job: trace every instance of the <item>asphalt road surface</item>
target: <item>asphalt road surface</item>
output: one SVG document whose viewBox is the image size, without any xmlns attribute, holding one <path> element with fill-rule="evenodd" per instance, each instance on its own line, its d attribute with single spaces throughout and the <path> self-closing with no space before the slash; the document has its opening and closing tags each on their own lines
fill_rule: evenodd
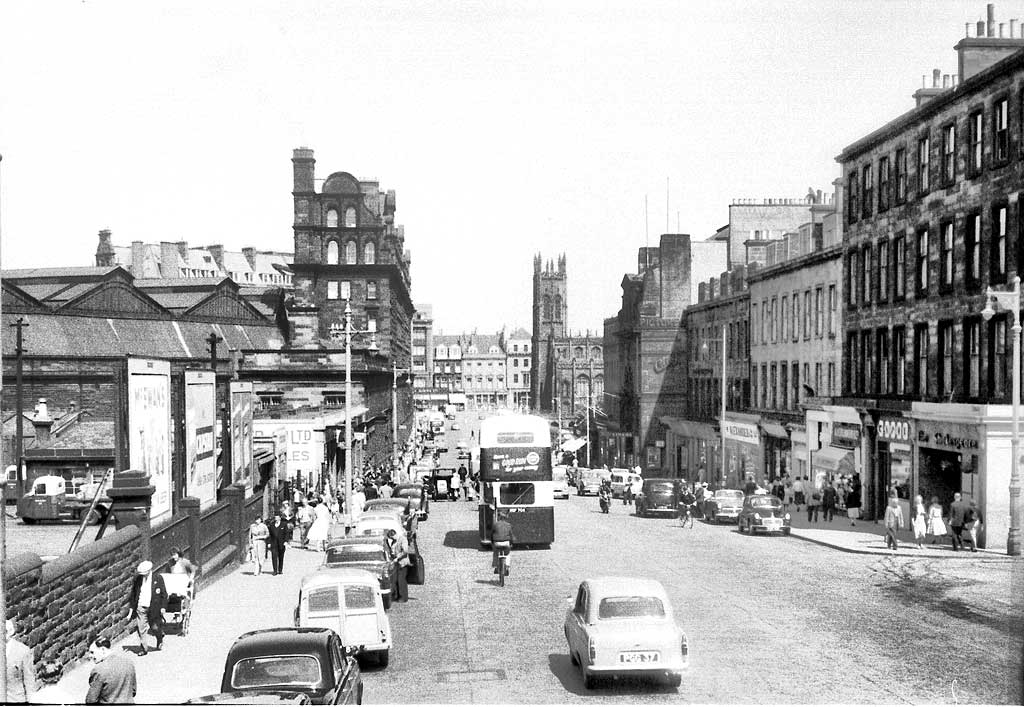
<svg viewBox="0 0 1024 707">
<path fill-rule="evenodd" d="M 427 584 L 413 589 L 411 602 L 391 614 L 396 643 L 388 669 L 366 671 L 366 701 L 376 703 L 429 702 L 557 703 L 587 701 L 638 703 L 835 703 L 1020 703 L 1024 614 L 1019 594 L 1022 564 L 980 559 L 924 559 L 851 555 L 791 538 L 740 536 L 732 526 L 695 525 L 683 530 L 674 519 L 639 519 L 618 501 L 609 515 L 601 515 L 594 496 L 556 502 L 556 540 L 549 549 L 515 550 L 508 585 L 499 589 L 489 568 L 490 555 L 478 547 L 475 502 L 434 502 L 429 520 L 420 524 L 419 545 L 427 561 Z M 585 691 L 578 668 L 570 664 L 562 627 L 569 600 L 582 578 L 599 575 L 652 577 L 664 583 L 689 640 L 691 664 L 682 686 L 676 690 L 638 681 L 616 681 Z M 475 415 L 459 415 L 462 431 L 448 434 L 451 445 L 477 425 Z"/>
</svg>

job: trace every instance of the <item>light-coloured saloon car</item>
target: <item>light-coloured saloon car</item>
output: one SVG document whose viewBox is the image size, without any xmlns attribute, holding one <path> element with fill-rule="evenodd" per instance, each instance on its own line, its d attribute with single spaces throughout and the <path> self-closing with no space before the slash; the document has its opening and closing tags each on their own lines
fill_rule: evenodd
<svg viewBox="0 0 1024 707">
<path fill-rule="evenodd" d="M 591 578 L 582 582 L 566 616 L 564 630 L 572 663 L 580 666 L 585 688 L 591 689 L 600 677 L 632 676 L 647 677 L 663 681 L 670 686 L 679 686 L 688 665 L 688 648 L 685 634 L 675 621 L 672 608 L 663 586 L 655 580 L 619 577 Z"/>
</svg>

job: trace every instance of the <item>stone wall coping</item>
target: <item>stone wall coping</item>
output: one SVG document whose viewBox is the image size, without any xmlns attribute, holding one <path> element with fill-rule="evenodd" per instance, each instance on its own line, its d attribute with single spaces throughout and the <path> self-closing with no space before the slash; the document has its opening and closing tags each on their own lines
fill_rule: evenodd
<svg viewBox="0 0 1024 707">
<path fill-rule="evenodd" d="M 21 575 L 28 573 L 41 567 L 44 563 L 42 559 L 34 553 L 28 552 L 24 552 L 16 555 L 5 561 L 4 572 L 4 579 L 8 581 Z"/>
<path fill-rule="evenodd" d="M 99 540 L 80 547 L 73 553 L 61 556 L 43 566 L 40 582 L 45 584 L 81 567 L 87 563 L 112 551 L 126 544 L 141 534 L 138 526 L 130 525 L 110 535 Z"/>
</svg>

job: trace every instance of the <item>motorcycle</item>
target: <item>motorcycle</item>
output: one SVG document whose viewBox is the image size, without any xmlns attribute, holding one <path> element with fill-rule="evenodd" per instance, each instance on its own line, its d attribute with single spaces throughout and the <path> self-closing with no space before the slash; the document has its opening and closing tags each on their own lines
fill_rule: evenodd
<svg viewBox="0 0 1024 707">
<path fill-rule="evenodd" d="M 603 488 L 599 494 L 599 501 L 601 512 L 606 514 L 609 513 L 610 505 L 610 494 L 605 490 Z"/>
</svg>

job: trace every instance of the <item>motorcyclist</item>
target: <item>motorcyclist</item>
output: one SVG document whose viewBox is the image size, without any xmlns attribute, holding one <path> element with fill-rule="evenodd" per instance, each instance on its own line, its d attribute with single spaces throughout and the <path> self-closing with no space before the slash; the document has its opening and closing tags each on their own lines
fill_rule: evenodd
<svg viewBox="0 0 1024 707">
<path fill-rule="evenodd" d="M 608 513 L 612 498 L 610 486 L 610 481 L 604 480 L 601 485 L 598 494 L 600 506 L 603 513 Z"/>
<path fill-rule="evenodd" d="M 494 574 L 498 574 L 498 543 L 508 543 L 508 553 L 511 554 L 511 547 L 515 542 L 515 536 L 511 525 L 507 519 L 507 513 L 504 511 L 499 511 L 496 516 L 491 529 L 492 553 L 492 565 Z M 506 569 L 510 565 L 506 563 Z"/>
</svg>

